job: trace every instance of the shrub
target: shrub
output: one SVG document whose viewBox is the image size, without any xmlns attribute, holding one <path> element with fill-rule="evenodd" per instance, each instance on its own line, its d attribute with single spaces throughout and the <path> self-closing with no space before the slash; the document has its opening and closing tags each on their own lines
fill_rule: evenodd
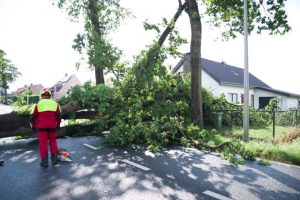
<svg viewBox="0 0 300 200">
<path fill-rule="evenodd" d="M 295 117 L 296 113 L 295 111 L 289 111 L 285 112 L 280 112 L 276 113 L 276 125 L 283 126 L 294 126 L 296 121 Z"/>
<path fill-rule="evenodd" d="M 267 165 L 271 165 L 271 162 L 268 160 L 264 159 L 260 159 L 258 162 L 258 164 L 266 166 Z"/>
</svg>

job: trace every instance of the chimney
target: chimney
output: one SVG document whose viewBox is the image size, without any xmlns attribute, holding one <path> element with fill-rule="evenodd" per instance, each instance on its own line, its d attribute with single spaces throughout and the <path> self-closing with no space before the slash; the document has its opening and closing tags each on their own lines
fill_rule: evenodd
<svg viewBox="0 0 300 200">
<path fill-rule="evenodd" d="M 225 61 L 221 61 L 221 63 L 224 67 L 227 63 Z"/>
</svg>

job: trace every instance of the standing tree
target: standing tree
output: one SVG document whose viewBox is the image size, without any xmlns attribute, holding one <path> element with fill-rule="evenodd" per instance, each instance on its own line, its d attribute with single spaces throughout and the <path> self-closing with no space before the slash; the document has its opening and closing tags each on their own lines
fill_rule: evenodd
<svg viewBox="0 0 300 200">
<path fill-rule="evenodd" d="M 191 56 L 192 96 L 192 120 L 196 123 L 198 123 L 200 127 L 203 127 L 202 99 L 201 96 L 201 73 L 202 69 L 201 62 L 201 42 L 202 34 L 201 17 L 208 17 L 208 21 L 214 26 L 219 28 L 223 31 L 222 36 L 226 39 L 235 38 L 237 33 L 243 34 L 243 0 L 232 0 L 228 1 L 222 0 L 203 0 L 201 5 L 205 10 L 202 16 L 200 13 L 198 7 L 197 0 L 184 0 L 187 4 L 187 8 L 186 10 L 190 18 L 191 30 Z M 287 20 L 287 15 L 284 9 L 286 0 L 248 0 L 248 30 L 249 34 L 255 30 L 259 34 L 265 30 L 269 30 L 271 35 L 276 34 L 284 34 L 290 30 L 291 30 Z"/>
<path fill-rule="evenodd" d="M 119 61 L 121 56 L 121 51 L 114 47 L 108 40 L 107 36 L 109 32 L 118 27 L 122 19 L 129 15 L 128 11 L 120 5 L 120 0 L 52 0 L 56 2 L 59 8 L 65 9 L 72 18 L 72 19 L 77 20 L 83 17 L 84 21 L 84 26 L 85 32 L 81 34 L 78 34 L 74 41 L 73 48 L 81 54 L 83 49 L 87 50 L 88 58 L 88 62 L 91 68 L 95 70 L 96 84 L 104 84 L 104 70 L 114 71 L 113 67 L 115 66 L 119 67 L 120 65 Z"/>
<path fill-rule="evenodd" d="M 186 0 L 188 7 L 187 11 L 189 16 L 191 29 L 191 42 L 190 46 L 191 58 L 191 65 L 190 63 L 191 69 L 191 109 L 192 109 L 191 113 L 192 121 L 197 124 L 203 129 L 203 119 L 202 96 L 202 85 L 201 76 L 202 72 L 201 59 L 201 46 L 202 28 L 198 6 L 197 2 L 194 0 Z"/>
<path fill-rule="evenodd" d="M 11 65 L 11 61 L 5 58 L 6 54 L 3 50 L 0 49 L 0 85 L 4 90 L 5 102 L 7 102 L 7 90 L 9 87 L 9 83 L 11 83 L 17 79 L 17 77 L 21 75 L 21 74 L 16 67 L 12 64 Z"/>
</svg>

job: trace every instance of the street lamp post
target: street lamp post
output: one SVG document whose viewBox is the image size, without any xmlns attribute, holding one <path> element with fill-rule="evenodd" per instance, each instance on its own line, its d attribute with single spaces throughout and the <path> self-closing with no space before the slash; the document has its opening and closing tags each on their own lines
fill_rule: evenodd
<svg viewBox="0 0 300 200">
<path fill-rule="evenodd" d="M 243 133 L 244 139 L 244 141 L 248 141 L 249 139 L 249 82 L 248 63 L 248 27 L 247 22 L 248 17 L 247 12 L 248 12 L 247 5 L 247 0 L 244 0 L 244 100 L 243 119 L 243 127 L 244 135 Z"/>
</svg>

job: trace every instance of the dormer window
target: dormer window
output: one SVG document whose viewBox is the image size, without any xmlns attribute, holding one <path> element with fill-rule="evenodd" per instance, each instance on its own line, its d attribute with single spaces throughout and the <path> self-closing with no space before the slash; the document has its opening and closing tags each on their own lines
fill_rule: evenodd
<svg viewBox="0 0 300 200">
<path fill-rule="evenodd" d="M 236 73 L 237 72 L 231 71 L 233 75 L 238 76 L 238 74 Z"/>
</svg>

